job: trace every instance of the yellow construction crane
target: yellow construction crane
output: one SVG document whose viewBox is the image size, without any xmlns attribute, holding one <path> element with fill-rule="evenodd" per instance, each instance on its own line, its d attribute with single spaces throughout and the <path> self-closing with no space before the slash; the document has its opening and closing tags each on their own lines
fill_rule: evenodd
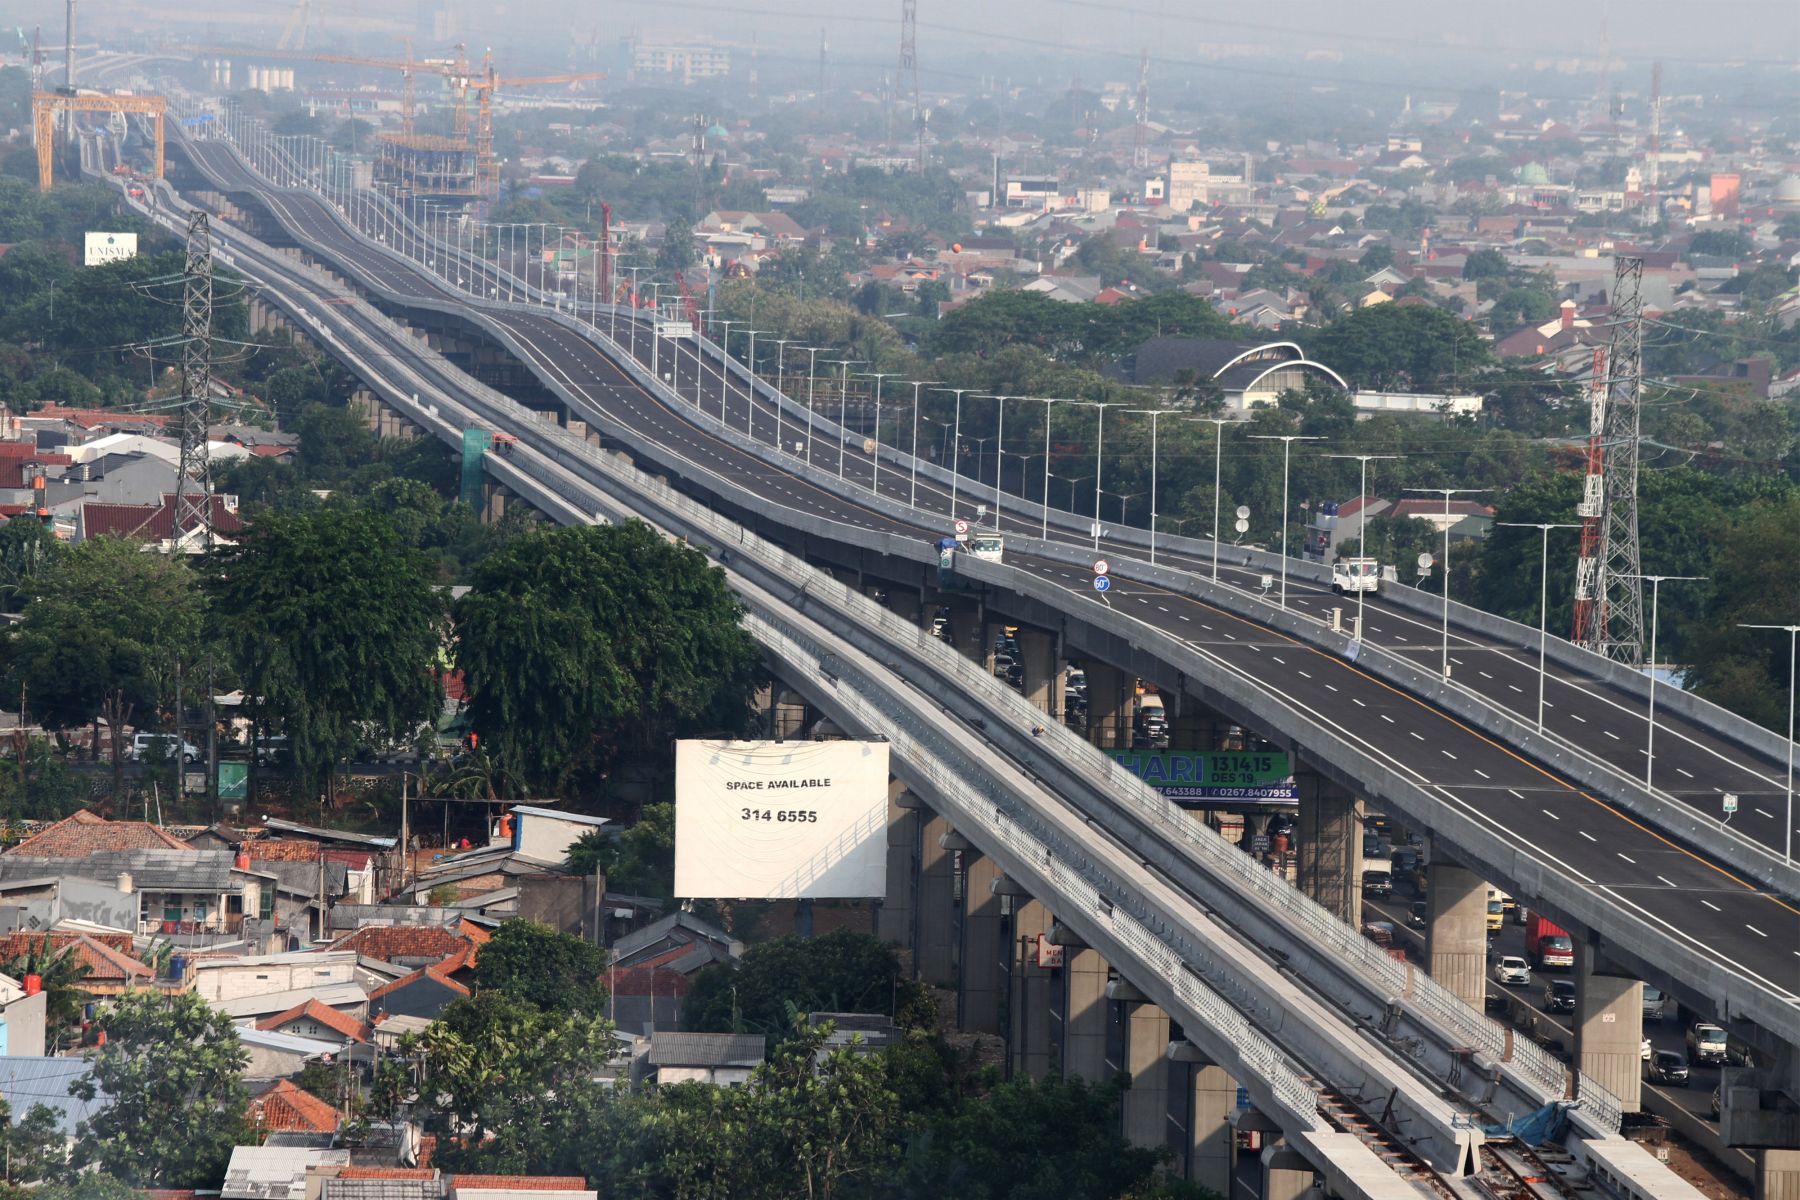
<svg viewBox="0 0 1800 1200">
<path fill-rule="evenodd" d="M 166 99 L 162 96 L 142 95 L 66 94 L 42 91 L 33 93 L 32 104 L 40 190 L 49 190 L 53 183 L 56 113 L 95 112 L 151 115 L 154 127 L 154 170 L 157 180 L 164 177 Z"/>
<path fill-rule="evenodd" d="M 503 78 L 496 73 L 490 51 L 484 56 L 483 73 L 480 79 L 469 81 L 466 86 L 477 93 L 477 114 L 475 144 L 478 174 L 492 186 L 498 183 L 498 164 L 492 150 L 492 97 L 501 87 L 514 88 L 597 81 L 605 78 L 605 72 L 579 72 L 525 77 Z M 462 123 L 466 129 L 466 117 Z"/>
<path fill-rule="evenodd" d="M 410 135 L 413 131 L 415 112 L 415 78 L 420 73 L 446 73 L 446 63 L 414 59 L 410 37 L 405 42 L 405 55 L 403 59 L 388 59 L 338 53 L 309 52 L 293 49 L 260 50 L 243 47 L 205 46 L 189 48 L 189 52 L 198 55 L 286 61 L 329 63 L 369 67 L 400 72 L 403 80 L 402 121 L 403 133 Z"/>
</svg>

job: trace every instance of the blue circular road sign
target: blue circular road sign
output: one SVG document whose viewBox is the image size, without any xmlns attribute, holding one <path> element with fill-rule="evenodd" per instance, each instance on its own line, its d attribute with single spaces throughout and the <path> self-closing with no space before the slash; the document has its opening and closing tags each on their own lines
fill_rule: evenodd
<svg viewBox="0 0 1800 1200">
<path fill-rule="evenodd" d="M 1110 589 L 1110 577 L 1105 575 L 1099 575 L 1094 578 L 1093 585 L 1096 592 L 1103 593 Z"/>
</svg>

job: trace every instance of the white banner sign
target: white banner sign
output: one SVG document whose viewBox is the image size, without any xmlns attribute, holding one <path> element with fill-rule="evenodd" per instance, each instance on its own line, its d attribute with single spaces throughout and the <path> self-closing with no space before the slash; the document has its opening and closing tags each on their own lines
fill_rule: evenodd
<svg viewBox="0 0 1800 1200">
<path fill-rule="evenodd" d="M 135 258 L 138 252 L 138 235 L 133 233 L 86 232 L 84 264 L 89 266 Z"/>
<path fill-rule="evenodd" d="M 668 320 L 660 323 L 659 332 L 663 337 L 672 339 L 687 338 L 694 336 L 694 326 L 690 321 Z"/>
<path fill-rule="evenodd" d="M 689 740 L 676 743 L 676 896 L 683 898 L 851 898 L 885 896 L 887 797 L 890 747 L 884 741 L 752 742 Z"/>
</svg>

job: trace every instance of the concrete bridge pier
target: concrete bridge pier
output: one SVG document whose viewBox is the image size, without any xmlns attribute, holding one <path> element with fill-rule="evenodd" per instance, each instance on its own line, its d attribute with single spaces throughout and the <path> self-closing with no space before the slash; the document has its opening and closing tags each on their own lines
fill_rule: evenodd
<svg viewBox="0 0 1800 1200">
<path fill-rule="evenodd" d="M 1080 938 L 1061 924 L 1053 925 L 1051 939 L 1065 950 L 1062 978 L 1061 1067 L 1064 1074 L 1097 1082 L 1106 1079 L 1106 1050 L 1109 1009 L 1106 992 L 1111 967 L 1100 953 L 1081 943 Z"/>
<path fill-rule="evenodd" d="M 1085 663 L 1088 699 L 1088 737 L 1095 745 L 1105 749 L 1130 747 L 1130 708 L 1126 700 L 1133 684 L 1124 671 L 1105 663 L 1090 660 Z"/>
<path fill-rule="evenodd" d="M 994 887 L 1003 877 L 997 864 L 965 843 L 962 849 L 964 880 L 962 896 L 961 942 L 958 958 L 958 1000 L 959 1026 L 965 1031 L 998 1034 L 1001 1030 L 1007 958 L 1003 944 L 1002 897 Z"/>
<path fill-rule="evenodd" d="M 1177 1106 L 1185 1109 L 1185 1143 L 1177 1157 L 1184 1178 L 1222 1197 L 1231 1196 L 1236 1141 L 1231 1119 L 1237 1105 L 1237 1082 L 1222 1068 L 1210 1062 L 1201 1049 L 1185 1039 L 1170 1041 L 1166 1054 L 1170 1064 L 1170 1089 L 1180 1088 Z"/>
<path fill-rule="evenodd" d="M 1128 980 L 1116 978 L 1106 988 L 1106 999 L 1123 1004 L 1125 1029 L 1124 1068 L 1131 1080 L 1122 1102 L 1123 1135 L 1134 1145 L 1159 1149 L 1166 1145 L 1169 1104 L 1169 1064 L 1166 1052 L 1170 1044 L 1170 1022 L 1166 1013 Z"/>
<path fill-rule="evenodd" d="M 1295 833 L 1298 843 L 1298 885 L 1301 891 L 1354 928 L 1361 928 L 1362 829 L 1360 801 L 1345 789 L 1313 773 L 1295 772 L 1299 793 L 1299 810 Z"/>
<path fill-rule="evenodd" d="M 1617 1096 L 1623 1112 L 1637 1112 L 1641 1107 L 1642 1061 L 1642 983 L 1637 979 L 1606 970 L 1598 946 L 1583 939 L 1575 946 L 1576 1006 L 1574 1026 L 1576 1061 L 1580 1070 Z"/>
<path fill-rule="evenodd" d="M 1426 939 L 1428 975 L 1481 1012 L 1484 1006 L 1487 934 L 1486 929 L 1487 884 L 1479 875 L 1435 854 L 1429 866 Z"/>
<path fill-rule="evenodd" d="M 991 640 L 985 648 L 982 643 L 986 629 L 983 606 L 977 601 L 952 595 L 944 597 L 948 612 L 952 646 L 960 654 L 991 668 Z"/>
<path fill-rule="evenodd" d="M 889 587 L 880 590 L 880 600 L 884 607 L 912 625 L 917 626 L 921 625 L 923 602 L 920 592 L 903 588 Z"/>
<path fill-rule="evenodd" d="M 922 809 L 918 811 L 917 874 L 913 928 L 913 940 L 916 973 L 925 983 L 939 987 L 949 987 L 955 984 L 955 947 L 953 939 L 954 855 L 943 843 L 954 832 L 949 821 L 939 814 Z"/>
<path fill-rule="evenodd" d="M 1261 1200 L 1299 1200 L 1315 1185 L 1316 1171 L 1301 1153 L 1285 1143 L 1274 1143 L 1264 1147 L 1261 1158 Z"/>
<path fill-rule="evenodd" d="M 993 884 L 996 894 L 1009 898 L 1012 908 L 1008 946 L 1008 974 L 1006 992 L 1007 1078 L 1044 1079 L 1053 1065 L 1051 1027 L 1053 970 L 1040 964 L 1039 937 L 1050 933 L 1053 923 L 1050 910 L 1041 902 L 1029 897 L 1015 881 L 1003 876 Z"/>
<path fill-rule="evenodd" d="M 912 952 L 918 877 L 917 853 L 921 803 L 902 781 L 890 778 L 888 791 L 887 837 L 887 888 L 875 912 L 875 930 L 877 938 L 908 952 Z"/>
<path fill-rule="evenodd" d="M 1064 710 L 1065 673 L 1060 658 L 1057 635 L 1049 631 L 1021 627 L 1016 635 L 1023 674 L 1023 694 L 1026 700 L 1045 714 L 1050 721 L 1061 721 Z"/>
</svg>

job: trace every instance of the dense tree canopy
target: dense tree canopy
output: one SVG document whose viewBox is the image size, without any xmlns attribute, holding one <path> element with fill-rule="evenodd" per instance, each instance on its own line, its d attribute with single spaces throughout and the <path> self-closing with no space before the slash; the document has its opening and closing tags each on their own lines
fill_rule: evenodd
<svg viewBox="0 0 1800 1200">
<path fill-rule="evenodd" d="M 1492 363 L 1492 352 L 1473 325 L 1433 306 L 1386 303 L 1358 310 L 1308 337 L 1308 355 L 1333 367 L 1356 387 L 1438 393 L 1452 390 Z"/>
<path fill-rule="evenodd" d="M 701 970 L 683 1005 L 684 1023 L 692 1029 L 723 1031 L 740 1030 L 778 1035 L 791 1027 L 790 1005 L 799 1012 L 884 1012 L 905 1023 L 927 1019 L 928 1002 L 922 999 L 918 985 L 907 980 L 892 948 L 867 935 L 841 930 L 817 938 L 781 937 L 750 947 L 735 967 L 719 963 Z"/>
<path fill-rule="evenodd" d="M 106 1044 L 90 1054 L 93 1074 L 70 1089 L 84 1099 L 100 1099 L 103 1107 L 78 1130 L 75 1165 L 95 1167 L 139 1187 L 214 1187 L 222 1177 L 225 1163 L 244 1128 L 248 1097 L 240 1077 L 248 1059 L 230 1019 L 194 992 L 129 991 L 120 996 L 105 1018 Z"/>
<path fill-rule="evenodd" d="M 476 970 L 476 983 L 479 989 L 496 990 L 547 1011 L 592 1014 L 602 1011 L 608 993 L 601 979 L 607 960 L 603 950 L 584 939 L 560 932 L 539 922 L 521 919 L 504 922 L 481 949 Z"/>
<path fill-rule="evenodd" d="M 263 730 L 287 735 L 297 779 L 316 796 L 335 766 L 372 738 L 375 744 L 412 743 L 440 708 L 442 691 L 434 674 L 445 636 L 444 607 L 425 556 L 404 544 L 391 522 L 373 511 L 326 508 L 313 511 L 265 513 L 235 545 L 221 550 L 209 579 L 218 630 L 251 700 L 251 716 Z"/>
<path fill-rule="evenodd" d="M 736 730 L 743 722 L 759 659 L 721 572 L 696 551 L 662 537 L 640 522 L 574 527 L 530 533 L 494 553 L 476 571 L 473 590 L 456 605 L 456 661 L 464 673 L 470 722 L 514 777 L 529 787 L 556 792 L 575 778 L 597 772 L 623 751 L 659 743 L 674 732 Z"/>
</svg>

